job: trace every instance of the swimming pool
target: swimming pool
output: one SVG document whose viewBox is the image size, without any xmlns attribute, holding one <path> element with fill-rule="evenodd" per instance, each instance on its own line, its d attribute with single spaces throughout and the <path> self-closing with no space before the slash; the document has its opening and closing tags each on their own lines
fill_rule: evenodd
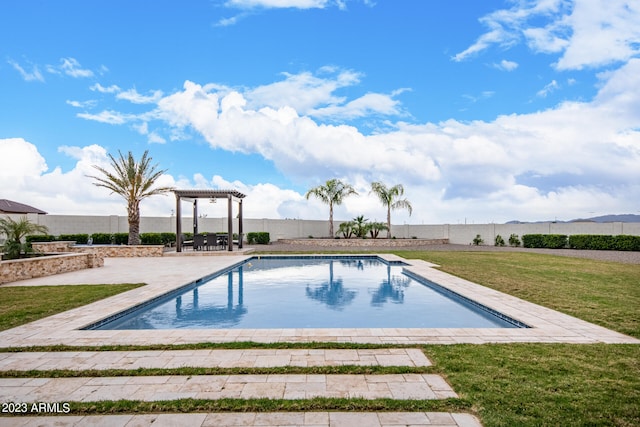
<svg viewBox="0 0 640 427">
<path fill-rule="evenodd" d="M 527 327 L 521 323 L 404 270 L 402 263 L 388 262 L 376 256 L 263 256 L 253 258 L 93 324 L 83 329 L 122 330 L 159 329 L 265 329 L 288 328 L 504 328 Z"/>
</svg>

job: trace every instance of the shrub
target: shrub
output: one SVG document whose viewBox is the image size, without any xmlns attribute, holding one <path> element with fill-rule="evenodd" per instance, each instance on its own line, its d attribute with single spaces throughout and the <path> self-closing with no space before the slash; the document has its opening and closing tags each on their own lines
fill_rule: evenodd
<svg viewBox="0 0 640 427">
<path fill-rule="evenodd" d="M 475 238 L 472 240 L 473 244 L 477 246 L 485 242 L 484 241 L 483 239 L 482 239 L 480 234 L 477 234 Z"/>
<path fill-rule="evenodd" d="M 88 242 L 89 234 L 62 234 L 57 237 L 57 240 L 64 241 L 74 241 L 78 244 L 87 244 Z"/>
<path fill-rule="evenodd" d="M 112 242 L 112 234 L 110 233 L 94 233 L 91 235 L 92 241 L 93 239 L 93 244 L 111 244 Z"/>
<path fill-rule="evenodd" d="M 521 243 L 521 242 L 517 234 L 513 233 L 512 233 L 509 238 L 509 245 L 515 247 L 519 247 Z"/>
<path fill-rule="evenodd" d="M 545 248 L 554 249 L 561 249 L 567 247 L 568 239 L 568 235 L 550 234 L 544 236 L 544 242 Z"/>
<path fill-rule="evenodd" d="M 525 248 L 544 248 L 544 235 L 540 234 L 526 234 L 522 236 L 522 243 Z"/>
<path fill-rule="evenodd" d="M 559 249 L 567 247 L 568 237 L 567 235 L 553 234 L 527 234 L 522 236 L 523 246 L 527 248 L 540 248 Z"/>
<path fill-rule="evenodd" d="M 56 237 L 53 235 L 27 235 L 29 236 L 25 236 L 25 242 L 29 244 L 33 242 L 51 242 L 56 240 Z"/>
<path fill-rule="evenodd" d="M 251 232 L 247 233 L 247 243 L 250 244 L 269 244 L 270 240 L 270 234 L 267 232 Z"/>
<path fill-rule="evenodd" d="M 140 234 L 141 244 L 144 245 L 159 245 L 163 244 L 162 240 L 162 236 L 161 233 L 142 233 Z"/>
<path fill-rule="evenodd" d="M 497 234 L 495 238 L 495 246 L 505 246 L 505 242 L 501 235 Z"/>
<path fill-rule="evenodd" d="M 128 238 L 129 234 L 127 233 L 114 233 L 113 236 L 113 243 L 119 245 L 124 245 L 128 244 Z"/>
<path fill-rule="evenodd" d="M 622 235 L 613 236 L 611 235 L 573 235 L 569 237 L 569 247 L 573 249 L 602 250 L 640 251 L 640 236 Z"/>
</svg>

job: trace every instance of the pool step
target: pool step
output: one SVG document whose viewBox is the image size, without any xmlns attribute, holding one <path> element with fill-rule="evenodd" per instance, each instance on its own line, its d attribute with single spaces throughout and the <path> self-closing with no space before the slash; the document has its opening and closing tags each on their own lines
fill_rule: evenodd
<svg viewBox="0 0 640 427">
<path fill-rule="evenodd" d="M 398 366 L 419 367 L 430 366 L 431 362 L 420 349 L 393 348 L 389 349 L 343 349 L 337 350 L 325 349 L 261 349 L 239 350 L 188 350 L 144 351 L 98 351 L 76 352 L 40 352 L 0 353 L 0 371 L 15 370 L 19 371 L 38 370 L 99 370 L 118 369 L 163 368 L 167 369 L 185 367 L 208 368 L 235 368 L 239 367 L 256 368 L 294 366 L 299 367 L 311 367 L 353 365 L 362 366 Z"/>
</svg>

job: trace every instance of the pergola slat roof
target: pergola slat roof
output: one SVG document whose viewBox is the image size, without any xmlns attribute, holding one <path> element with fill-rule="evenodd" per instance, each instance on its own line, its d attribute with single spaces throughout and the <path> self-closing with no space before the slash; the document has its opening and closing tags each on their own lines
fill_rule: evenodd
<svg viewBox="0 0 640 427">
<path fill-rule="evenodd" d="M 227 198 L 230 196 L 237 198 L 242 198 L 246 197 L 246 195 L 236 190 L 221 190 L 199 189 L 185 189 L 183 190 L 174 190 L 175 195 L 182 198 Z"/>
</svg>

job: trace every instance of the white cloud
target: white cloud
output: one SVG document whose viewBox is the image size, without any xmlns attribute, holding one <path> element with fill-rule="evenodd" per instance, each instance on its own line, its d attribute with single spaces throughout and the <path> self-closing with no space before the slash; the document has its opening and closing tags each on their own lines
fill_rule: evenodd
<svg viewBox="0 0 640 427">
<path fill-rule="evenodd" d="M 71 77 L 78 78 L 85 78 L 94 76 L 94 72 L 88 69 L 83 69 L 78 61 L 74 58 L 61 58 L 61 63 L 58 67 L 48 66 L 48 71 L 55 73 L 59 70 L 63 73 Z"/>
<path fill-rule="evenodd" d="M 37 66 L 32 66 L 32 70 L 30 72 L 25 70 L 22 66 L 15 61 L 11 60 L 6 61 L 16 70 L 17 70 L 25 81 L 37 81 L 44 82 L 45 80 L 39 70 Z"/>
<path fill-rule="evenodd" d="M 79 101 L 71 100 L 67 100 L 66 103 L 76 108 L 91 108 L 95 107 L 97 103 L 95 100 Z"/>
<path fill-rule="evenodd" d="M 499 62 L 501 63 L 495 63 L 494 62 L 493 67 L 504 71 L 514 71 L 520 65 L 517 63 L 512 61 L 504 60 L 503 60 Z"/>
<path fill-rule="evenodd" d="M 95 91 L 97 91 L 101 93 L 117 93 L 121 91 L 121 90 L 117 85 L 113 85 L 106 87 L 102 86 L 100 83 L 96 83 L 90 87 L 90 90 Z"/>
<path fill-rule="evenodd" d="M 136 116 L 121 113 L 116 111 L 109 111 L 105 110 L 97 114 L 83 113 L 78 113 L 77 116 L 84 119 L 104 123 L 117 125 L 126 123 L 132 120 Z"/>
<path fill-rule="evenodd" d="M 524 40 L 534 52 L 549 53 L 557 53 L 561 55 L 555 66 L 560 70 L 579 69 L 586 67 L 597 67 L 620 61 L 626 61 L 640 53 L 640 3 L 626 0 L 540 0 L 531 2 L 514 2 L 513 8 L 498 10 L 479 19 L 489 29 L 470 46 L 452 58 L 456 61 L 462 61 L 495 45 L 508 48 Z"/>
<path fill-rule="evenodd" d="M 224 4 L 228 7 L 243 8 L 296 8 L 301 9 L 324 8 L 333 2 L 329 0 L 229 0 Z"/>
<path fill-rule="evenodd" d="M 130 89 L 128 90 L 119 92 L 116 96 L 117 99 L 126 100 L 132 103 L 137 104 L 147 104 L 154 103 L 161 99 L 163 95 L 162 91 L 158 90 L 152 92 L 151 95 L 144 95 L 140 94 L 134 89 Z"/>
<path fill-rule="evenodd" d="M 560 87 L 556 80 L 552 80 L 551 82 L 547 84 L 544 88 L 539 91 L 535 94 L 539 97 L 545 98 L 550 93 L 556 90 Z"/>
</svg>

